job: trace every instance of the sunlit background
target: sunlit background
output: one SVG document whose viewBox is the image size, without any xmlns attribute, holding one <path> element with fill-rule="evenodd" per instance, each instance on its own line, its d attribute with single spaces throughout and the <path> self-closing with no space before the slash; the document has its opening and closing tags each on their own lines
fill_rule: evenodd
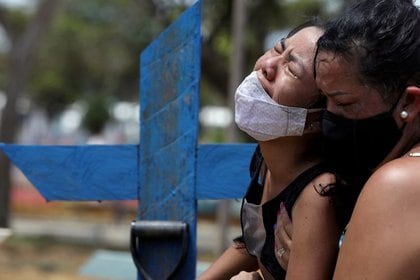
<svg viewBox="0 0 420 280">
<path fill-rule="evenodd" d="M 28 144 L 78 145 L 83 144 L 138 144 L 140 140 L 139 93 L 139 56 L 142 50 L 187 7 L 196 1 L 144 0 L 0 0 L 0 142 Z M 106 267 L 104 259 L 111 258 L 115 265 L 123 269 L 110 279 L 131 279 L 134 268 L 127 249 L 129 224 L 137 215 L 137 201 L 72 203 L 68 202 L 46 203 L 21 173 L 3 159 L 0 164 L 0 269 L 7 279 L 102 279 Z M 202 45 L 202 75 L 200 92 L 199 143 L 252 142 L 250 138 L 238 131 L 233 122 L 232 98 L 234 90 L 245 75 L 251 71 L 257 58 L 288 32 L 290 28 L 314 16 L 330 19 L 352 1 L 336 0 L 203 0 Z M 199 270 L 204 268 L 240 233 L 239 218 L 240 201 L 199 201 L 198 240 Z M 93 268 L 88 265 L 94 260 L 102 260 L 102 268 Z"/>
</svg>

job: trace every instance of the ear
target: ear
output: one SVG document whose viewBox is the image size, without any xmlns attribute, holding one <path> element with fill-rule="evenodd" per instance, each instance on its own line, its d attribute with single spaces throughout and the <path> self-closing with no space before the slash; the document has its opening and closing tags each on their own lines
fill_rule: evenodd
<svg viewBox="0 0 420 280">
<path fill-rule="evenodd" d="M 412 113 L 411 115 L 414 117 L 420 113 L 420 87 L 414 86 L 410 86 L 406 88 L 406 90 L 407 96 L 410 101 L 409 109 Z"/>
<path fill-rule="evenodd" d="M 408 86 L 406 89 L 406 93 L 409 95 L 420 96 L 420 87 L 414 86 Z"/>
<path fill-rule="evenodd" d="M 420 110 L 420 87 L 414 86 L 408 86 L 406 90 L 408 95 L 411 95 L 414 99 L 414 103 L 417 110 Z"/>
</svg>

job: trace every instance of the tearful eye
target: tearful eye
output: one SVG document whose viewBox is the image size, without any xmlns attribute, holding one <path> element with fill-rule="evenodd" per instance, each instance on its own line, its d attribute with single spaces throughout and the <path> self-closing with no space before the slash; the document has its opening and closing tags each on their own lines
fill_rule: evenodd
<svg viewBox="0 0 420 280">
<path fill-rule="evenodd" d="M 286 63 L 284 66 L 284 67 L 288 72 L 294 79 L 298 79 L 298 77 L 290 68 Z"/>
</svg>

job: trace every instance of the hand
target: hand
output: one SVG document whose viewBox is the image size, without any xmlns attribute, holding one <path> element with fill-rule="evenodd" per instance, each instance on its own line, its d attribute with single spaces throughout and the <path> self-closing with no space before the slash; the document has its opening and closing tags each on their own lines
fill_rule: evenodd
<svg viewBox="0 0 420 280">
<path fill-rule="evenodd" d="M 254 271 L 255 272 L 251 272 L 241 271 L 240 273 L 230 279 L 231 280 L 260 280 L 263 278 L 261 278 L 259 273 Z"/>
<path fill-rule="evenodd" d="M 276 258 L 280 265 L 284 270 L 287 270 L 290 254 L 292 247 L 292 223 L 289 216 L 283 203 L 281 203 L 279 212 L 278 212 L 276 225 L 275 226 L 275 254 Z"/>
</svg>

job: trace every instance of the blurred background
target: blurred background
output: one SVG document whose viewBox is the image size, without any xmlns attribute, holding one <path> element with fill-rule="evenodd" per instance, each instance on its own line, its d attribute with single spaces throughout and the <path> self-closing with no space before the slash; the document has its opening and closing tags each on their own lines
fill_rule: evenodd
<svg viewBox="0 0 420 280">
<path fill-rule="evenodd" d="M 139 144 L 139 56 L 142 50 L 183 11 L 195 1 L 191 0 L 0 0 L 0 143 L 69 145 L 92 144 Z M 129 222 L 137 217 L 137 201 L 103 202 L 46 202 L 20 172 L 13 167 L 4 156 L 0 153 L 0 270 L 5 279 L 135 279 L 127 275 L 135 266 L 127 262 L 129 231 Z M 253 141 L 238 131 L 233 122 L 232 96 L 237 85 L 252 69 L 257 58 L 270 48 L 293 27 L 313 16 L 329 19 L 340 12 L 351 1 L 337 0 L 203 0 L 201 93 L 200 98 L 200 143 L 247 142 Z M 240 231 L 239 218 L 240 201 L 199 201 L 198 245 L 199 263 L 203 267 L 215 259 Z M 118 275 L 103 275 L 106 267 L 95 267 L 92 261 L 100 259 L 104 265 L 106 258 L 127 268 Z"/>
</svg>

